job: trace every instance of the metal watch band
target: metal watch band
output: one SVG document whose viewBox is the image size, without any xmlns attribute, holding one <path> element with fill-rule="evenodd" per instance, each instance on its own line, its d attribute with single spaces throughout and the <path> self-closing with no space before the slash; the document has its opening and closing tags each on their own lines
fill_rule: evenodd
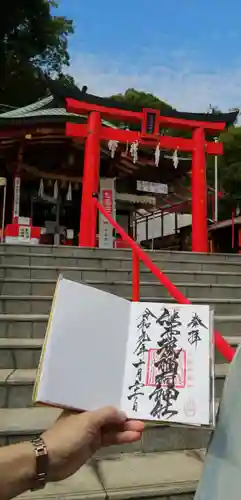
<svg viewBox="0 0 241 500">
<path fill-rule="evenodd" d="M 31 441 L 31 442 L 33 446 L 36 457 L 36 474 L 33 487 L 32 487 L 31 491 L 33 491 L 44 488 L 46 484 L 47 477 L 48 471 L 48 451 L 43 439 L 40 437 L 38 437 L 32 440 Z"/>
</svg>

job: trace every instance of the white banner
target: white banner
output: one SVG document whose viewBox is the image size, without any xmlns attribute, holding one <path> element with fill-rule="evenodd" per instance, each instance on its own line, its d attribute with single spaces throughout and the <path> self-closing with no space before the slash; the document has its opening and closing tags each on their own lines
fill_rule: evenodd
<svg viewBox="0 0 241 500">
<path fill-rule="evenodd" d="M 116 198 L 115 193 L 115 179 L 106 178 L 102 178 L 100 181 L 100 202 L 101 204 L 112 218 L 115 219 Z M 113 238 L 114 228 L 109 223 L 103 215 L 99 212 L 99 248 L 113 248 L 114 244 L 114 236 Z"/>
<path fill-rule="evenodd" d="M 20 177 L 15 177 L 14 180 L 14 193 L 13 212 L 13 218 L 17 217 L 19 216 L 20 206 L 20 195 L 21 181 Z"/>
<path fill-rule="evenodd" d="M 165 184 L 152 182 L 146 181 L 137 180 L 137 190 L 147 192 L 159 194 L 168 194 L 168 186 Z"/>
</svg>

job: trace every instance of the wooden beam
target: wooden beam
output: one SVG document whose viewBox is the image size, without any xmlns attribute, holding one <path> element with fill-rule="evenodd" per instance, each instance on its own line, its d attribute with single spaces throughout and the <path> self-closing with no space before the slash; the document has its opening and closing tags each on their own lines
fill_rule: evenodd
<svg viewBox="0 0 241 500">
<path fill-rule="evenodd" d="M 164 116 L 160 116 L 159 122 L 161 127 L 166 126 L 170 127 L 168 128 L 186 129 L 203 128 L 208 131 L 222 131 L 225 129 L 226 123 L 224 122 L 207 122 L 192 120 L 188 120 L 181 118 L 168 117 Z"/>
<path fill-rule="evenodd" d="M 175 149 L 185 152 L 192 152 L 194 149 L 194 144 L 192 139 L 188 139 L 176 137 L 166 136 L 160 136 L 160 147 L 164 149 L 177 150 Z M 210 142 L 206 141 L 205 143 L 206 151 L 208 154 L 215 155 L 219 155 L 223 153 L 223 147 L 222 143 Z"/>
<path fill-rule="evenodd" d="M 74 138 L 85 138 L 87 137 L 88 127 L 87 129 L 87 124 L 74 124 L 70 122 L 67 122 L 66 125 L 66 136 Z"/>
<path fill-rule="evenodd" d="M 135 112 L 122 109 L 100 106 L 98 105 L 76 100 L 75 99 L 67 98 L 66 101 L 66 108 L 68 112 L 76 114 L 87 114 L 92 111 L 96 111 L 100 113 L 102 118 L 130 122 L 138 122 L 142 121 L 143 117 L 143 112 Z"/>
<path fill-rule="evenodd" d="M 206 149 L 206 153 L 210 155 L 216 155 L 214 156 L 222 155 L 224 151 L 223 143 L 217 142 L 219 143 L 211 142 L 206 142 L 205 145 Z"/>
<path fill-rule="evenodd" d="M 126 143 L 127 142 L 132 143 L 136 141 L 140 141 L 141 139 L 140 132 L 136 131 L 132 131 L 120 129 L 116 129 L 109 127 L 103 127 L 102 125 L 101 138 L 102 140 L 106 140 L 107 141 L 112 140 L 116 140 L 120 142 Z"/>
<path fill-rule="evenodd" d="M 117 129 L 102 126 L 101 131 L 101 140 L 107 140 L 105 141 L 114 140 L 125 143 L 127 142 L 131 143 L 137 141 L 141 144 L 152 147 L 156 146 L 159 140 L 160 147 L 164 149 L 177 150 L 188 152 L 192 152 L 194 147 L 192 139 L 187 139 L 178 137 L 164 136 L 159 136 L 158 140 L 155 141 L 151 140 L 148 141 L 141 138 L 140 132 Z M 83 124 L 66 123 L 66 135 L 74 137 L 87 137 L 87 126 Z M 205 145 L 207 153 L 213 155 L 219 155 L 223 153 L 223 147 L 222 143 L 210 142 L 206 142 Z"/>
<path fill-rule="evenodd" d="M 53 136 L 58 135 L 56 136 L 60 135 L 60 130 L 62 127 L 62 134 L 61 134 L 64 139 L 65 135 L 65 132 L 64 123 L 63 126 L 54 128 L 54 127 L 47 129 L 46 126 L 41 129 L 38 124 L 38 127 L 33 127 L 23 128 L 19 126 L 18 128 L 12 127 L 14 128 L 0 130 L 0 139 L 4 140 L 13 139 L 25 139 L 26 136 L 32 136 L 32 139 Z"/>
<path fill-rule="evenodd" d="M 66 102 L 66 107 L 68 112 L 79 114 L 87 114 L 92 111 L 97 111 L 101 113 L 102 118 L 106 118 L 128 122 L 143 122 L 145 115 L 143 112 L 139 112 L 118 108 L 107 107 L 76 100 L 67 97 Z M 160 115 L 158 119 L 160 126 L 167 126 L 170 128 L 186 129 L 203 128 L 209 131 L 221 131 L 225 129 L 226 123 L 224 122 L 210 122 L 172 117 L 168 117 Z M 147 111 L 157 114 L 161 112 L 149 109 Z"/>
</svg>

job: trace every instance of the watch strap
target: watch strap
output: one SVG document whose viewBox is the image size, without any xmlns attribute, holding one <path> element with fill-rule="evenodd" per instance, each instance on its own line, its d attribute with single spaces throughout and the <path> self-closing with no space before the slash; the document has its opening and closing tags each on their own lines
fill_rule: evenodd
<svg viewBox="0 0 241 500">
<path fill-rule="evenodd" d="M 48 472 L 48 451 L 46 445 L 44 441 L 41 437 L 38 437 L 30 441 L 33 446 L 36 457 L 36 475 L 34 480 L 34 484 L 31 490 L 32 491 L 33 491 L 44 488 L 46 484 Z"/>
</svg>

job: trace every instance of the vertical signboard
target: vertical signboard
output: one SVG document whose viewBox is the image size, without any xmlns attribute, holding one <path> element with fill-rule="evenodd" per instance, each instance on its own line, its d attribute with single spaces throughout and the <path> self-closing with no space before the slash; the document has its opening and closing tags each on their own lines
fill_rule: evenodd
<svg viewBox="0 0 241 500">
<path fill-rule="evenodd" d="M 18 233 L 19 240 L 26 242 L 30 241 L 31 237 L 31 227 L 29 226 L 19 226 L 19 235 Z"/>
<path fill-rule="evenodd" d="M 14 192 L 13 211 L 13 221 L 14 219 L 14 218 L 19 216 L 20 206 L 20 195 L 21 181 L 20 177 L 15 177 L 14 180 Z"/>
<path fill-rule="evenodd" d="M 105 209 L 110 215 L 111 217 L 115 219 L 115 198 L 116 200 L 115 191 L 115 179 L 107 178 L 101 178 L 100 181 L 100 202 Z M 100 212 L 99 215 L 99 247 L 108 249 L 113 248 L 114 244 L 114 238 L 113 234 L 114 234 L 113 228 L 106 219 Z"/>
</svg>

